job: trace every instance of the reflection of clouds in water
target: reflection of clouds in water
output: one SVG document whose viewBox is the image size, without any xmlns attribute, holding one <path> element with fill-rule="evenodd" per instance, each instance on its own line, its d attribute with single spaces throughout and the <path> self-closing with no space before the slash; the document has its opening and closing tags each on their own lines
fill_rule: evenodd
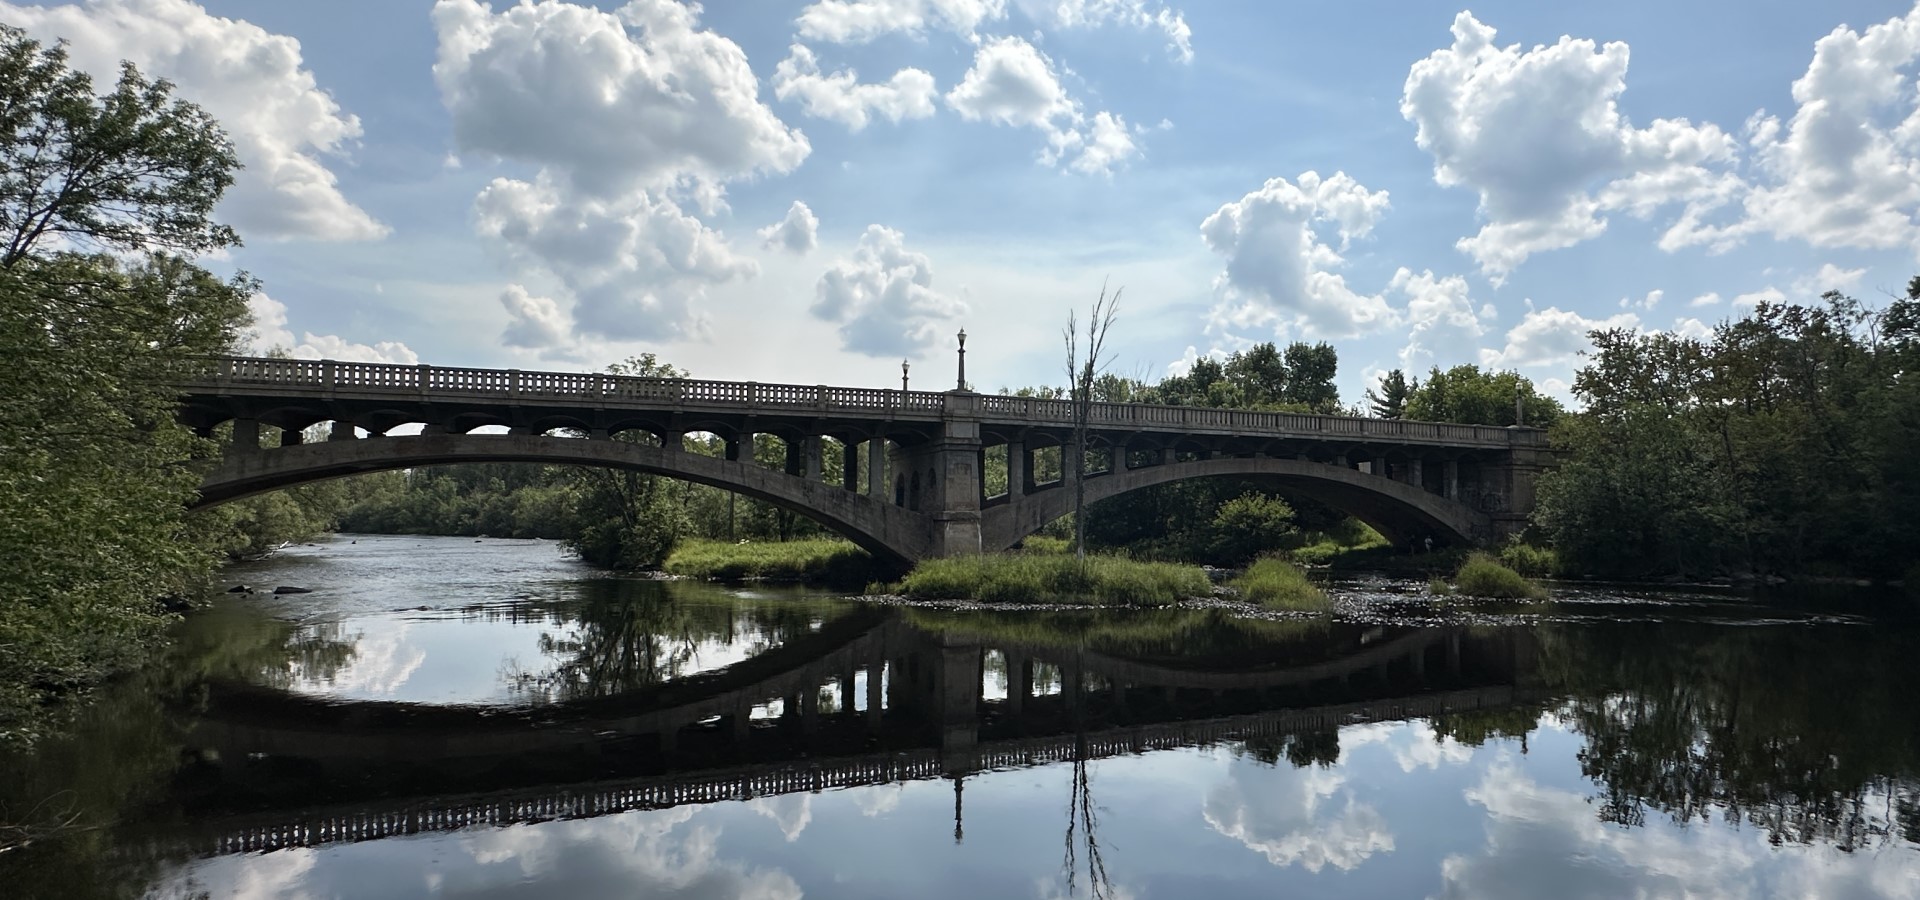
<svg viewBox="0 0 1920 900">
<path fill-rule="evenodd" d="M 719 857 L 720 827 L 693 822 L 700 809 L 683 807 L 659 812 L 642 812 L 343 845 L 213 858 L 188 865 L 171 881 L 193 895 L 250 900 L 314 900 L 343 897 L 370 900 L 430 895 L 485 900 L 537 900 L 541 898 L 623 896 L 693 900 L 799 900 L 803 892 L 792 877 L 780 870 Z"/>
<path fill-rule="evenodd" d="M 356 633 L 351 639 L 354 650 L 352 658 L 329 678 L 317 678 L 296 673 L 296 684 L 299 689 L 366 695 L 392 695 L 407 682 L 426 660 L 426 650 L 407 640 L 411 625 L 402 621 L 383 622 L 375 631 Z"/>
<path fill-rule="evenodd" d="M 796 900 L 803 895 L 797 883 L 785 873 L 718 859 L 719 828 L 706 826 L 681 828 L 695 816 L 695 808 L 683 807 L 656 813 L 632 813 L 596 819 L 544 823 L 463 834 L 459 841 L 476 865 L 452 867 L 445 878 L 445 893 L 464 897 L 517 898 L 618 895 L 669 898 L 754 898 L 758 900 Z M 503 877 L 490 869 L 508 866 L 515 868 L 519 877 Z"/>
<path fill-rule="evenodd" d="M 233 900 L 307 900 L 316 896 L 301 885 L 315 868 L 318 852 L 305 848 L 295 848 L 268 854 L 218 857 L 187 865 L 181 874 L 185 883 L 178 885 L 180 892 L 177 896 L 216 896 Z M 155 887 L 155 894 L 164 891 L 165 887 Z"/>
<path fill-rule="evenodd" d="M 1651 816 L 1644 827 L 1625 827 L 1600 822 L 1593 806 L 1582 793 L 1542 786 L 1507 760 L 1492 765 L 1465 798 L 1487 810 L 1487 843 L 1478 856 L 1451 855 L 1442 862 L 1443 897 L 1531 898 L 1549 896 L 1562 900 L 1627 896 L 1920 898 L 1920 855 L 1907 846 L 1891 845 L 1850 854 L 1828 845 L 1770 847 L 1764 830 L 1698 822 L 1683 828 Z"/>
<path fill-rule="evenodd" d="M 1460 743 L 1450 736 L 1437 740 L 1430 724 L 1425 721 L 1374 723 L 1341 729 L 1341 743 L 1349 752 L 1370 744 L 1380 744 L 1391 753 L 1402 772 L 1410 773 L 1417 768 L 1436 770 L 1443 764 L 1451 766 L 1464 765 L 1472 759 L 1475 750 Z"/>
<path fill-rule="evenodd" d="M 880 817 L 888 814 L 898 807 L 904 794 L 905 784 L 878 785 L 855 789 L 853 803 L 865 817 Z"/>
<path fill-rule="evenodd" d="M 811 821 L 811 793 L 793 793 L 767 797 L 757 797 L 747 802 L 747 808 L 773 821 L 779 828 L 789 843 L 797 840 Z"/>
<path fill-rule="evenodd" d="M 1351 870 L 1376 852 L 1393 850 L 1395 841 L 1383 818 L 1372 806 L 1359 802 L 1337 771 L 1315 767 L 1300 769 L 1265 766 L 1246 759 L 1228 762 L 1226 780 L 1209 792 L 1202 812 L 1206 822 L 1217 832 L 1263 854 L 1274 866 L 1300 865 L 1314 873 L 1329 864 L 1344 870 Z"/>
</svg>

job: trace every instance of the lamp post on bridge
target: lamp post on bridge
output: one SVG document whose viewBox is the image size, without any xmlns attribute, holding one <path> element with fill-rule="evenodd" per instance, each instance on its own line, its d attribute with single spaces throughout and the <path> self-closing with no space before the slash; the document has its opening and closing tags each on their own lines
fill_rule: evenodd
<svg viewBox="0 0 1920 900">
<path fill-rule="evenodd" d="M 909 364 L 908 360 L 903 358 L 901 365 L 902 381 L 901 380 L 903 396 L 908 392 L 909 378 Z"/>
<path fill-rule="evenodd" d="M 961 391 L 968 390 L 965 375 L 965 348 L 966 334 L 963 327 L 957 334 L 959 344 L 958 351 L 958 374 L 956 390 Z"/>
</svg>

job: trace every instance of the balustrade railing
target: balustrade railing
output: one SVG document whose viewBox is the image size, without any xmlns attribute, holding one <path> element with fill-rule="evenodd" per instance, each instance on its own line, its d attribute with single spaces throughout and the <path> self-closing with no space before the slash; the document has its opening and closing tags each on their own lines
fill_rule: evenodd
<svg viewBox="0 0 1920 900">
<path fill-rule="evenodd" d="M 586 401 L 595 405 L 654 404 L 770 407 L 824 412 L 951 413 L 1045 425 L 1072 425 L 1075 405 L 1070 400 L 975 394 L 612 375 L 272 358 L 211 358 L 196 361 L 179 375 L 182 386 L 211 387 L 269 386 L 318 390 L 327 394 L 403 392 L 515 401 Z M 1228 430 L 1246 433 L 1315 434 L 1359 440 L 1375 438 L 1453 443 L 1545 445 L 1544 432 L 1531 429 L 1166 405 L 1094 403 L 1088 417 L 1090 426 L 1166 430 Z"/>
</svg>

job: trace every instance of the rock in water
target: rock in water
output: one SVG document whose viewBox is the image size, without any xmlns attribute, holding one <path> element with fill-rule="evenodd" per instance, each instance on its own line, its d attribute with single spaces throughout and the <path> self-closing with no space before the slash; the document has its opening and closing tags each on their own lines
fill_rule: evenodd
<svg viewBox="0 0 1920 900">
<path fill-rule="evenodd" d="M 253 589 L 250 585 L 240 584 L 230 588 L 225 592 L 230 593 L 252 593 Z"/>
<path fill-rule="evenodd" d="M 312 593 L 312 589 L 300 587 L 282 585 L 275 588 L 273 592 L 276 595 Z"/>
</svg>

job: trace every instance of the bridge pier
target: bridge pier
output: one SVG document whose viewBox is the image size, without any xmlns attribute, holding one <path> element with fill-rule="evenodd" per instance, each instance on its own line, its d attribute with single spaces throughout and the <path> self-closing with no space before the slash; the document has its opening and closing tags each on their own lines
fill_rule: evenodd
<svg viewBox="0 0 1920 900">
<path fill-rule="evenodd" d="M 237 418 L 232 421 L 231 446 L 242 453 L 255 453 L 261 450 L 260 444 L 259 421 L 253 418 Z"/>
</svg>

